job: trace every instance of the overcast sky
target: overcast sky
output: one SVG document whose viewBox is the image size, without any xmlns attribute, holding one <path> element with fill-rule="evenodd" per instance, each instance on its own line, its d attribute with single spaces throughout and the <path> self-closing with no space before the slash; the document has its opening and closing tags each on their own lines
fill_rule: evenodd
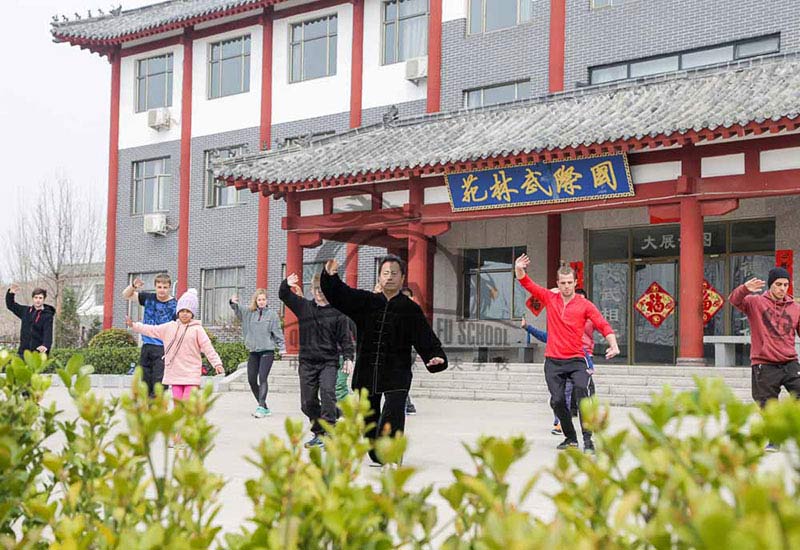
<svg viewBox="0 0 800 550">
<path fill-rule="evenodd" d="M 42 182 L 63 174 L 105 214 L 106 207 L 110 94 L 110 65 L 106 59 L 74 46 L 53 43 L 50 34 L 50 21 L 53 14 L 66 14 L 71 20 L 77 10 L 85 18 L 87 9 L 96 12 L 98 6 L 107 12 L 112 3 L 108 0 L 2 0 L 4 8 L 0 23 L 0 42 L 5 59 L 3 76 L 0 80 L 0 164 L 3 168 L 0 208 L 0 234 L 5 242 L 14 227 L 19 205 L 32 204 Z M 154 3 L 158 0 L 125 0 L 122 5 L 126 9 Z"/>
</svg>

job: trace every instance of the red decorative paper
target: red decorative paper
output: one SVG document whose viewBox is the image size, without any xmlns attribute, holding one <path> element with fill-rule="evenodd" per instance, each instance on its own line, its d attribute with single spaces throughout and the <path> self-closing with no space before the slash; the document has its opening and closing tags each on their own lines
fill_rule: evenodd
<svg viewBox="0 0 800 550">
<path fill-rule="evenodd" d="M 526 307 L 535 315 L 533 316 L 538 316 L 544 308 L 544 306 L 541 302 L 537 300 L 532 296 L 527 299 L 526 303 Z"/>
<path fill-rule="evenodd" d="M 704 279 L 703 284 L 703 317 L 704 325 L 706 325 L 723 306 L 725 302 L 724 298 L 708 281 Z"/>
<path fill-rule="evenodd" d="M 581 261 L 577 261 L 573 262 L 570 262 L 570 266 L 575 270 L 576 274 L 576 288 L 585 289 L 584 282 L 584 263 Z"/>
<path fill-rule="evenodd" d="M 789 249 L 776 250 L 775 260 L 776 258 L 776 265 L 787 269 L 790 275 L 788 293 L 793 296 L 793 250 Z"/>
<path fill-rule="evenodd" d="M 635 309 L 645 317 L 654 327 L 658 328 L 674 311 L 676 303 L 673 297 L 656 282 L 653 282 L 639 299 L 635 302 Z"/>
</svg>

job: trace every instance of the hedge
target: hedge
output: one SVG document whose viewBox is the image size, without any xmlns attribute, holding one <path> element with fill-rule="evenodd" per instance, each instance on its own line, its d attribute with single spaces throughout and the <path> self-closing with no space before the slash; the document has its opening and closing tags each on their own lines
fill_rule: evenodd
<svg viewBox="0 0 800 550">
<path fill-rule="evenodd" d="M 133 346 L 124 347 L 76 348 L 57 348 L 50 353 L 50 357 L 55 360 L 54 364 L 49 365 L 46 372 L 54 372 L 58 362 L 62 367 L 76 352 L 84 356 L 84 364 L 92 365 L 96 374 L 123 374 L 127 373 L 132 363 L 139 365 L 140 348 Z M 235 371 L 240 363 L 247 361 L 248 352 L 243 343 L 219 343 L 214 346 L 221 358 L 227 374 Z M 205 358 L 203 363 L 207 364 Z"/>
</svg>

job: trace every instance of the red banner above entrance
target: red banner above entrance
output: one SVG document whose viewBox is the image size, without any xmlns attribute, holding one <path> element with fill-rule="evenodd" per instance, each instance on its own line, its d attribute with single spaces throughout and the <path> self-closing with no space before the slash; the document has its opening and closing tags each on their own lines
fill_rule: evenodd
<svg viewBox="0 0 800 550">
<path fill-rule="evenodd" d="M 635 303 L 635 309 L 644 316 L 647 321 L 657 328 L 673 313 L 676 305 L 673 297 L 657 282 L 652 282 L 645 292 Z"/>
</svg>

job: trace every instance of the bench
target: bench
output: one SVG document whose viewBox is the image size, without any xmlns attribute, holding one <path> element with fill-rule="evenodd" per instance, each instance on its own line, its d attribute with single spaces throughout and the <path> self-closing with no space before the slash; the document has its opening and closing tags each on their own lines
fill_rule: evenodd
<svg viewBox="0 0 800 550">
<path fill-rule="evenodd" d="M 718 367 L 731 366 L 735 366 L 735 345 L 739 344 L 750 345 L 750 335 L 725 335 L 723 336 L 704 336 L 702 341 L 706 344 L 713 344 L 715 352 L 714 366 Z M 795 346 L 800 356 L 800 339 L 796 339 Z"/>
</svg>

